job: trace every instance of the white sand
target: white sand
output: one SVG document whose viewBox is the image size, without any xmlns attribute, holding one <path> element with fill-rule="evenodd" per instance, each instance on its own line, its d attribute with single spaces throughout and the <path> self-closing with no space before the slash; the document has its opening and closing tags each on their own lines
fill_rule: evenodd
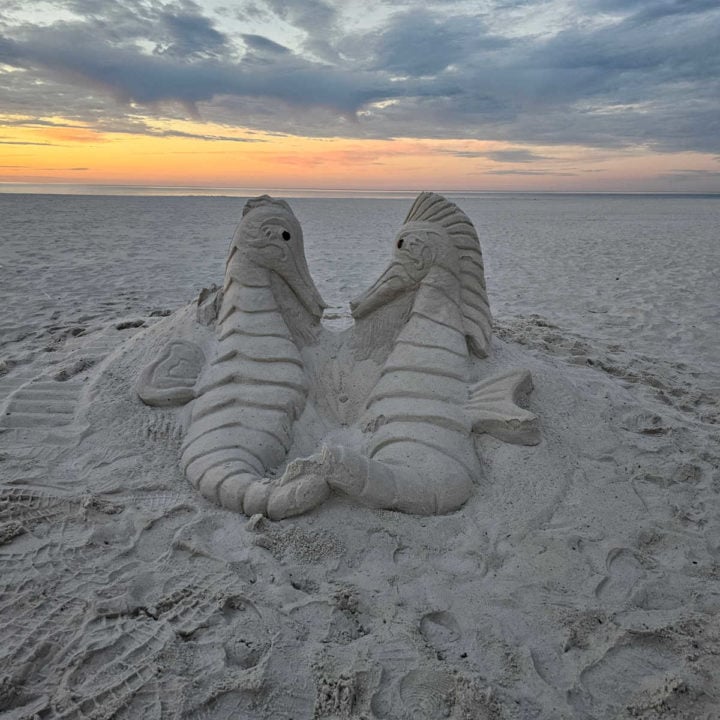
<svg viewBox="0 0 720 720">
<path fill-rule="evenodd" d="M 541 418 L 542 443 L 535 447 L 511 446 L 481 435 L 477 445 L 485 470 L 470 501 L 456 514 L 425 518 L 365 509 L 335 497 L 312 514 L 278 523 L 254 522 L 206 503 L 189 487 L 178 467 L 179 431 L 172 412 L 145 407 L 132 389 L 151 335 L 184 317 L 118 316 L 118 305 L 86 310 L 105 290 L 102 276 L 79 289 L 73 274 L 51 279 L 79 308 L 35 301 L 43 286 L 29 273 L 21 294 L 14 291 L 9 305 L 33 310 L 26 320 L 7 319 L 0 345 L 0 404 L 0 588 L 0 718 L 313 718 L 720 718 L 720 451 L 717 372 L 707 362 L 690 369 L 675 353 L 654 357 L 573 325 L 552 327 L 577 298 L 571 283 L 546 288 L 559 310 L 554 318 L 500 316 L 490 358 L 477 364 L 488 376 L 511 366 L 531 369 L 535 385 L 529 408 Z M 359 268 L 347 261 L 347 274 L 329 261 L 322 270 L 344 295 L 339 277 L 360 288 L 375 279 L 377 265 Z M 641 298 L 658 293 L 657 274 L 636 272 L 631 291 Z M 148 248 L 166 263 L 164 278 L 186 271 L 187 257 Z M 679 330 L 677 317 L 652 315 L 652 332 L 670 339 Z M 626 313 L 623 291 L 602 298 L 603 316 Z M 105 280 L 129 295 L 147 292 L 117 275 Z M 717 327 L 702 335 L 717 346 Z M 86 258 L 99 268 L 103 254 Z M 52 272 L 53 257 L 40 258 Z M 160 292 L 151 277 L 147 291 Z M 483 245 L 491 269 L 492 250 Z"/>
</svg>

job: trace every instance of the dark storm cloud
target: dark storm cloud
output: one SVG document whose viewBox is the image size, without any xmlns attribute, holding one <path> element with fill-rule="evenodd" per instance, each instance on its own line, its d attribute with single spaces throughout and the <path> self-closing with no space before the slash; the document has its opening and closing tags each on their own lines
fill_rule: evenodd
<svg viewBox="0 0 720 720">
<path fill-rule="evenodd" d="M 0 22 L 0 62 L 20 70 L 0 75 L 0 93 L 5 111 L 37 116 L 54 114 L 94 123 L 173 113 L 168 103 L 177 103 L 207 119 L 237 126 L 318 136 L 474 138 L 512 143 L 579 144 L 601 147 L 643 146 L 668 151 L 720 152 L 720 6 L 716 0 L 566 0 L 564 30 L 532 26 L 533 2 L 422 3 L 418 0 L 390 3 L 373 28 L 343 23 L 343 4 L 311 0 L 257 0 L 227 9 L 237 17 L 278 29 L 269 37 L 248 24 L 246 33 L 234 31 L 198 3 L 187 0 L 165 3 L 155 0 L 58 0 L 57 5 L 75 13 L 76 19 L 41 25 Z M 538 159 L 524 150 L 509 150 L 490 158 L 500 162 L 532 162 Z M 521 35 L 514 26 L 520 12 L 529 24 Z M 294 40 L 281 44 L 286 26 L 295 28 Z M 127 104 L 113 106 L 109 97 Z"/>
</svg>

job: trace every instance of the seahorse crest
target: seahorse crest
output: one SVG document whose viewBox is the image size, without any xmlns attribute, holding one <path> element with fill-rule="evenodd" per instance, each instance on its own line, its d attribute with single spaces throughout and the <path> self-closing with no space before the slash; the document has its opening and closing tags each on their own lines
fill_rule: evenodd
<svg viewBox="0 0 720 720">
<path fill-rule="evenodd" d="M 280 208 L 288 213 L 293 214 L 290 205 L 284 200 L 272 197 L 266 194 L 249 199 L 243 208 L 242 217 L 244 217 L 251 211 L 259 207 L 271 207 Z"/>
<path fill-rule="evenodd" d="M 467 215 L 452 202 L 435 193 L 423 192 L 416 199 L 407 216 L 401 232 L 407 228 L 430 228 L 434 226 L 445 234 L 458 253 L 464 328 L 470 350 L 480 357 L 487 357 L 492 331 L 492 319 L 487 294 L 482 254 L 478 237 L 474 227 Z"/>
<path fill-rule="evenodd" d="M 301 226 L 287 202 L 266 196 L 250 199 L 243 208 L 242 218 L 233 237 L 232 248 L 254 248 L 266 247 L 270 242 L 282 240 L 289 241 L 292 237 L 293 244 L 296 248 L 295 252 L 303 251 L 303 235 Z M 283 231 L 290 232 L 290 239 L 287 234 L 283 235 Z"/>
</svg>

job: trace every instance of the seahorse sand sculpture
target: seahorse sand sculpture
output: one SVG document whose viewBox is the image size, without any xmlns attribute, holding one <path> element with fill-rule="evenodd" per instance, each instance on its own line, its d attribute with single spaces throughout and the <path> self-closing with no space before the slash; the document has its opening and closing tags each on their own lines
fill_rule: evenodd
<svg viewBox="0 0 720 720">
<path fill-rule="evenodd" d="M 216 342 L 207 361 L 201 349 L 186 341 L 171 341 L 158 359 L 143 372 L 136 390 L 146 403 L 156 405 L 182 404 L 192 399 L 188 426 L 182 447 L 181 464 L 189 481 L 204 497 L 224 507 L 249 514 L 267 513 L 267 499 L 274 486 L 266 478 L 268 470 L 282 464 L 292 441 L 292 425 L 302 413 L 308 392 L 308 383 L 298 345 L 318 323 L 325 306 L 309 274 L 305 258 L 301 227 L 286 202 L 264 196 L 248 202 L 231 244 L 215 328 Z"/>
<path fill-rule="evenodd" d="M 528 371 L 514 371 L 472 385 L 473 355 L 486 358 L 491 340 L 491 317 L 485 285 L 483 261 L 476 232 L 469 218 L 453 203 L 434 193 L 422 193 L 415 201 L 397 237 L 391 264 L 371 288 L 350 303 L 356 322 L 373 322 L 372 315 L 407 294 L 412 295 L 409 313 L 400 304 L 394 319 L 397 333 L 376 385 L 371 389 L 360 423 L 368 438 L 360 451 L 341 446 L 326 446 L 318 455 L 294 464 L 292 480 L 270 501 L 271 516 L 279 517 L 305 511 L 311 498 L 323 498 L 322 485 L 373 507 L 419 514 L 442 514 L 458 509 L 468 498 L 481 469 L 471 433 L 485 431 L 507 441 L 534 445 L 538 440 L 536 416 L 515 403 L 533 387 Z M 372 332 L 363 333 L 372 340 Z"/>
<path fill-rule="evenodd" d="M 215 327 L 216 343 L 207 362 L 201 349 L 186 341 L 175 339 L 141 375 L 137 392 L 148 405 L 189 404 L 189 422 L 180 461 L 189 480 L 207 498 L 227 508 L 277 519 L 301 514 L 320 504 L 334 491 L 372 507 L 421 514 L 448 513 L 465 503 L 481 470 L 472 433 L 486 432 L 510 443 L 538 443 L 537 416 L 515 404 L 533 388 L 529 372 L 515 370 L 476 383 L 477 358 L 487 357 L 491 336 L 491 320 L 478 235 L 469 219 L 455 204 L 432 192 L 419 195 L 397 237 L 391 264 L 374 285 L 350 304 L 357 325 L 338 335 L 318 326 L 324 305 L 307 271 L 300 227 L 287 204 L 264 196 L 248 203 L 233 241 Z M 313 347 L 315 359 L 330 347 L 343 358 L 348 373 L 367 373 L 367 356 L 376 350 L 380 360 L 370 389 L 355 402 L 363 410 L 351 420 L 363 433 L 347 434 L 348 443 L 327 441 L 316 454 L 306 458 L 288 457 L 295 424 L 301 417 L 312 383 L 303 346 Z M 325 417 L 325 436 L 333 437 L 332 419 Z M 324 363 L 312 361 L 316 379 Z M 284 472 L 279 479 L 268 479 L 279 467 Z"/>
</svg>

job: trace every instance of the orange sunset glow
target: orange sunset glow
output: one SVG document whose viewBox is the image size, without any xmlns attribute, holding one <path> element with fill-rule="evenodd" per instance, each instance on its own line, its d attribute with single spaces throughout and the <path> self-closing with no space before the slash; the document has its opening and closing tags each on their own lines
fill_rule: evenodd
<svg viewBox="0 0 720 720">
<path fill-rule="evenodd" d="M 713 168 L 711 160 L 695 152 L 665 156 L 630 151 L 612 153 L 579 147 L 556 148 L 537 146 L 522 149 L 544 159 L 542 170 L 529 171 L 525 163 L 493 162 L 491 154 L 510 150 L 502 142 L 403 138 L 385 140 L 305 137 L 237 132 L 236 140 L 207 138 L 228 136 L 228 128 L 180 121 L 157 132 L 175 131 L 204 137 L 153 136 L 128 133 L 101 132 L 88 127 L 34 127 L 30 121 L 26 126 L 7 128 L 3 134 L 0 180 L 6 183 L 76 183 L 185 187 L 285 187 L 289 188 L 411 190 L 433 187 L 459 191 L 574 190 L 578 183 L 578 165 L 584 188 L 607 192 L 640 181 L 652 189 L 656 175 L 671 172 L 678 162 L 699 172 Z M 60 125 L 62 117 L 52 120 Z"/>
</svg>

